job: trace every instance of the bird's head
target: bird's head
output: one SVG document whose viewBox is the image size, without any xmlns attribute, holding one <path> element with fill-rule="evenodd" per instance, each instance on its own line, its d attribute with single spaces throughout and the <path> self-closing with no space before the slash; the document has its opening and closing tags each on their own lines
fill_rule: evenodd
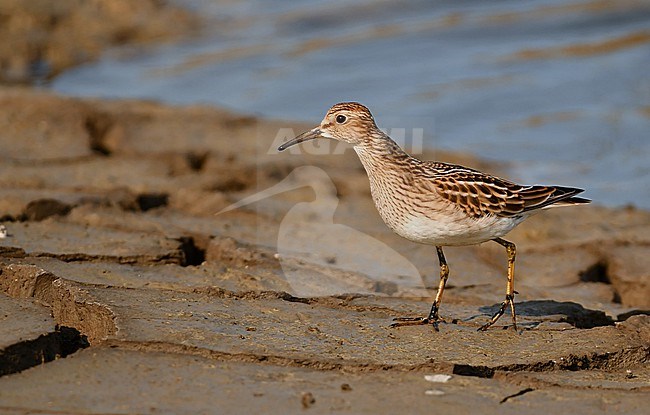
<svg viewBox="0 0 650 415">
<path fill-rule="evenodd" d="M 333 139 L 341 141 L 357 146 L 362 145 L 376 134 L 381 134 L 381 132 L 377 127 L 370 111 L 364 106 L 355 102 L 337 103 L 330 108 L 319 126 L 312 129 L 299 135 L 293 139 L 281 145 L 277 150 L 282 151 L 294 145 L 307 141 L 320 138 Z"/>
</svg>

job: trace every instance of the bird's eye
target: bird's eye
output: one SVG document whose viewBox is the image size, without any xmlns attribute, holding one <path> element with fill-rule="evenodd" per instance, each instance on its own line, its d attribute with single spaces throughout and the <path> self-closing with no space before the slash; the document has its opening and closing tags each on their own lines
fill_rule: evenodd
<svg viewBox="0 0 650 415">
<path fill-rule="evenodd" d="M 347 118 L 346 116 L 342 115 L 338 115 L 336 118 L 336 122 L 340 124 L 342 124 L 346 122 Z"/>
</svg>

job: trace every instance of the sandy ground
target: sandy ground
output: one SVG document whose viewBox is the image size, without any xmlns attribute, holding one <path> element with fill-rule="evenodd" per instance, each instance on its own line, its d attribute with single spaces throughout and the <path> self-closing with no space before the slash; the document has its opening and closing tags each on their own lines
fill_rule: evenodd
<svg viewBox="0 0 650 415">
<path fill-rule="evenodd" d="M 24 88 L 1 88 L 0 215 L 9 236 L 0 239 L 1 345 L 0 407 L 3 413 L 190 413 L 244 412 L 287 413 L 306 411 L 354 413 L 444 410 L 473 414 L 478 404 L 488 412 L 513 413 L 553 410 L 598 413 L 644 413 L 650 394 L 649 244 L 650 213 L 631 208 L 607 209 L 596 205 L 545 212 L 531 219 L 509 235 L 518 245 L 518 303 L 521 331 L 503 330 L 508 314 L 489 332 L 475 331 L 495 309 L 505 287 L 505 254 L 497 244 L 447 250 L 452 273 L 441 311 L 448 321 L 437 333 L 428 327 L 388 328 L 393 316 L 425 314 L 438 279 L 434 248 L 405 242 L 385 228 L 371 203 L 366 176 L 352 151 L 337 155 L 278 154 L 275 149 L 281 128 L 305 129 L 306 125 L 253 118 L 206 107 L 171 107 L 148 102 L 68 99 Z M 371 241 L 379 241 L 417 267 L 429 292 L 400 284 L 393 268 L 385 272 Z M 282 182 L 284 193 L 214 216 L 225 206 Z M 499 166 L 489 166 L 467 155 L 431 153 L 422 156 L 458 162 L 499 173 Z M 426 375 L 451 374 L 447 382 L 430 382 Z M 360 258 L 354 270 L 346 261 L 347 255 Z"/>
<path fill-rule="evenodd" d="M 495 310 L 505 290 L 505 254 L 498 244 L 445 250 L 452 271 L 441 312 L 447 321 L 437 333 L 430 327 L 389 328 L 393 316 L 426 314 L 437 285 L 438 269 L 434 248 L 404 241 L 386 229 L 371 203 L 366 175 L 351 149 L 308 146 L 279 155 L 275 149 L 281 140 L 312 126 L 257 118 L 208 107 L 172 107 L 144 101 L 106 101 L 66 98 L 27 88 L 0 86 L 0 226 L 0 376 L 0 412 L 10 414 L 259 413 L 394 413 L 398 412 L 503 413 L 646 413 L 650 392 L 650 255 L 650 213 L 633 208 L 607 209 L 597 205 L 549 211 L 534 217 L 509 234 L 518 247 L 517 282 L 520 331 L 504 330 L 509 314 L 487 333 L 475 331 Z M 33 79 L 33 66 L 46 55 L 53 72 L 93 57 L 106 45 L 185 34 L 195 19 L 155 2 L 109 2 L 114 7 L 75 7 L 76 2 L 30 2 L 31 11 L 5 0 L 3 11 L 17 6 L 21 13 L 0 13 L 8 37 L 29 39 L 0 57 L 3 80 L 13 83 Z M 107 23 L 95 27 L 97 44 L 76 45 L 73 49 L 94 51 L 72 57 L 59 55 L 75 37 L 75 22 L 86 19 Z M 460 163 L 499 174 L 503 171 L 470 155 L 427 152 L 420 157 Z M 214 214 L 243 199 L 248 203 L 218 215 Z M 141 13 L 151 16 L 150 25 L 134 20 Z M 50 36 L 32 37 L 34 26 Z"/>
</svg>

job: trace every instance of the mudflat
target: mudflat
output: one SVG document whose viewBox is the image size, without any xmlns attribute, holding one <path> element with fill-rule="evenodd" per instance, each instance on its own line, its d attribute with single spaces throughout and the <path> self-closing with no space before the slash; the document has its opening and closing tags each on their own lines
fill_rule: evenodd
<svg viewBox="0 0 650 415">
<path fill-rule="evenodd" d="M 260 413 L 487 413 L 646 413 L 650 392 L 650 213 L 631 206 L 614 209 L 593 205 L 542 212 L 507 236 L 518 246 L 516 289 L 520 331 L 504 330 L 508 314 L 486 333 L 476 331 L 496 310 L 505 290 L 506 259 L 502 247 L 493 243 L 445 250 L 451 271 L 440 314 L 447 320 L 437 333 L 430 327 L 389 328 L 393 317 L 426 315 L 439 280 L 435 248 L 405 241 L 385 227 L 370 199 L 368 179 L 352 149 L 329 142 L 309 143 L 279 155 L 275 149 L 284 140 L 313 126 L 282 120 L 269 120 L 208 106 L 175 107 L 147 101 L 78 99 L 13 85 L 48 79 L 69 67 L 97 58 L 106 47 L 172 39 L 193 33 L 202 19 L 160 1 L 30 2 L 3 0 L 0 32 L 7 41 L 0 48 L 0 180 L 0 412 L 9 414 Z M 503 167 L 466 154 L 426 151 L 417 157 L 451 162 L 506 176 Z"/>
<path fill-rule="evenodd" d="M 327 152 L 316 146 L 299 149 L 301 154 L 277 154 L 277 145 L 291 129 L 297 134 L 310 126 L 285 121 L 267 120 L 208 107 L 173 107 L 145 101 L 109 101 L 68 98 L 24 88 L 0 88 L 1 117 L 0 212 L 7 235 L 0 239 L 0 283 L 2 306 L 0 407 L 4 413 L 184 413 L 241 412 L 288 413 L 305 411 L 354 413 L 443 410 L 475 414 L 477 405 L 491 413 L 554 410 L 599 413 L 644 413 L 650 393 L 650 303 L 650 213 L 630 207 L 611 209 L 594 205 L 546 211 L 532 218 L 508 235 L 518 246 L 516 297 L 521 331 L 504 330 L 508 315 L 486 333 L 475 331 L 495 311 L 505 288 L 505 255 L 496 243 L 447 250 L 451 273 L 441 312 L 446 321 L 437 333 L 430 327 L 389 328 L 392 317 L 427 313 L 439 274 L 434 247 L 405 242 L 385 227 L 371 202 L 366 175 L 350 148 Z M 500 174 L 500 166 L 488 164 L 470 155 L 426 152 L 420 158 L 440 159 Z M 243 199 L 240 207 L 216 214 Z"/>
</svg>

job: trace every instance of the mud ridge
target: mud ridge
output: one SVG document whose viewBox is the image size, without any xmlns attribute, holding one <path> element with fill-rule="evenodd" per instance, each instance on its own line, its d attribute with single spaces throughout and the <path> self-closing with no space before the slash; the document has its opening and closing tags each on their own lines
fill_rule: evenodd
<svg viewBox="0 0 650 415">
<path fill-rule="evenodd" d="M 34 298 L 42 303 L 46 305 L 50 305 L 52 301 L 52 292 L 51 288 L 52 284 L 58 277 L 47 271 L 31 265 L 9 264 L 11 265 L 0 267 L 0 275 L 5 275 L 0 280 L 0 290 L 10 297 L 15 298 Z"/>
<path fill-rule="evenodd" d="M 557 361 L 540 362 L 529 364 L 523 364 L 505 365 L 493 367 L 483 366 L 477 366 L 458 364 L 454 365 L 453 373 L 462 376 L 470 376 L 484 378 L 493 378 L 498 371 L 503 372 L 546 372 L 559 370 L 568 371 L 574 371 L 600 369 L 612 370 L 625 368 L 646 363 L 650 361 L 650 346 L 642 346 L 623 350 L 616 352 L 609 352 L 601 354 L 593 354 L 580 356 L 570 355 Z"/>
<path fill-rule="evenodd" d="M 54 317 L 58 324 L 74 327 L 87 338 L 90 344 L 94 344 L 103 340 L 117 332 L 117 327 L 115 323 L 116 316 L 109 307 L 95 300 L 87 291 L 73 283 L 60 279 L 56 279 L 52 284 L 52 307 Z"/>
<path fill-rule="evenodd" d="M 232 291 L 217 287 L 201 287 L 190 290 L 194 293 L 206 295 L 217 298 L 252 300 L 277 299 L 289 302 L 317 305 L 330 308 L 343 309 L 360 312 L 370 311 L 375 312 L 396 313 L 391 307 L 376 305 L 358 305 L 350 304 L 354 299 L 363 298 L 373 298 L 373 295 L 361 294 L 349 294 L 319 297 L 298 297 L 283 291 L 272 291 L 268 290 L 260 291 Z"/>
<path fill-rule="evenodd" d="M 24 258 L 28 255 L 27 254 L 24 250 L 24 249 L 17 247 L 10 247 L 0 246 L 0 256 L 3 258 Z"/>
<path fill-rule="evenodd" d="M 199 288 L 194 288 L 191 292 L 204 295 L 211 297 L 223 299 L 238 299 L 249 300 L 272 299 L 277 299 L 291 302 L 295 302 L 307 304 L 318 302 L 316 298 L 305 298 L 293 296 L 293 295 L 283 291 L 272 291 L 268 290 L 260 291 L 241 291 L 237 292 L 218 287 L 201 287 Z"/>
<path fill-rule="evenodd" d="M 394 309 L 387 306 L 375 305 L 358 305 L 350 304 L 351 301 L 357 298 L 371 298 L 374 296 L 368 295 L 360 295 L 356 294 L 328 296 L 324 297 L 298 297 L 283 291 L 244 291 L 236 292 L 217 287 L 194 288 L 191 292 L 198 294 L 204 294 L 218 298 L 222 298 L 250 300 L 278 299 L 283 301 L 314 305 L 335 309 L 344 309 L 359 312 L 382 312 L 388 314 L 397 314 Z"/>
<path fill-rule="evenodd" d="M 173 343 L 159 342 L 139 342 L 109 339 L 101 346 L 139 351 L 182 354 L 202 357 L 220 361 L 230 361 L 248 363 L 266 364 L 276 366 L 302 367 L 325 371 L 339 371 L 349 373 L 372 372 L 395 370 L 404 371 L 423 370 L 450 371 L 453 366 L 449 364 L 432 362 L 416 366 L 391 364 L 378 364 L 366 362 L 350 361 L 342 363 L 338 361 L 301 358 L 292 358 L 275 355 L 262 355 L 250 353 L 232 353 Z"/>
<path fill-rule="evenodd" d="M 295 358 L 273 355 L 262 355 L 251 353 L 231 353 L 206 349 L 192 346 L 161 342 L 138 342 L 110 339 L 102 344 L 107 347 L 141 351 L 183 354 L 188 354 L 221 361 L 233 361 L 247 363 L 261 363 L 276 366 L 302 367 L 325 371 L 339 371 L 349 373 L 358 373 L 388 371 L 411 372 L 425 372 L 436 371 L 458 375 L 485 378 L 493 378 L 497 372 L 511 373 L 518 372 L 529 372 L 572 371 L 598 369 L 605 369 L 612 370 L 630 367 L 650 361 L 650 347 L 641 347 L 628 349 L 613 353 L 596 354 L 581 356 L 571 356 L 559 362 L 553 361 L 528 364 L 506 365 L 493 367 L 468 365 L 437 362 L 432 359 L 426 362 L 414 365 L 402 364 L 380 364 L 358 361 L 350 361 L 342 362 L 338 361 Z"/>
<path fill-rule="evenodd" d="M 138 255 L 132 256 L 95 255 L 82 253 L 58 254 L 46 252 L 32 252 L 29 256 L 36 257 L 40 257 L 53 258 L 65 262 L 106 262 L 130 265 L 159 265 L 170 264 L 183 265 L 184 261 L 182 251 L 157 256 Z"/>
<path fill-rule="evenodd" d="M 524 248 L 518 249 L 518 254 L 555 254 L 565 252 L 568 250 L 576 250 L 583 249 L 597 253 L 602 253 L 602 248 L 607 247 L 650 246 L 650 241 L 644 240 L 631 240 L 614 237 L 610 239 L 594 239 L 587 242 L 564 242 L 561 246 L 556 244 L 535 246 L 528 246 Z"/>
<path fill-rule="evenodd" d="M 66 280 L 36 266 L 12 264 L 0 267 L 0 274 L 4 274 L 0 281 L 0 291 L 13 298 L 33 298 L 52 309 L 52 315 L 59 326 L 72 328 L 80 333 L 91 345 L 98 342 L 117 332 L 115 321 L 116 316 L 109 307 L 97 301 L 79 284 Z"/>
</svg>

